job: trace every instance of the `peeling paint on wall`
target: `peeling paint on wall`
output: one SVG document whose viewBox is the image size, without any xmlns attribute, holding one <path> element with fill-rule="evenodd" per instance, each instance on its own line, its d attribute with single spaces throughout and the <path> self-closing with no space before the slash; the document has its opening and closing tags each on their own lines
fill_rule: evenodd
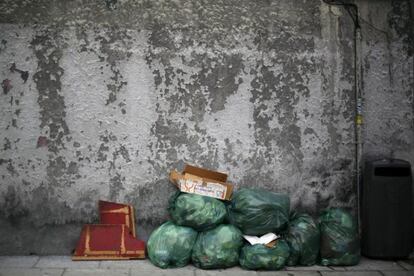
<svg viewBox="0 0 414 276">
<path fill-rule="evenodd" d="M 118 1 L 15 1 L 0 1 L 0 80 L 7 80 L 12 87 L 0 95 L 0 182 L 0 242 L 5 245 L 0 250 L 9 254 L 37 253 L 66 254 L 74 247 L 82 223 L 97 221 L 96 202 L 101 199 L 132 203 L 136 208 L 139 235 L 145 238 L 151 230 L 167 218 L 167 200 L 174 190 L 166 176 L 171 168 L 181 168 L 185 162 L 227 172 L 236 188 L 251 186 L 289 193 L 294 208 L 315 214 L 327 206 L 355 207 L 356 201 L 354 182 L 354 145 L 353 36 L 352 21 L 340 7 L 327 6 L 321 2 L 270 1 Z M 379 28 L 386 30 L 386 35 L 373 35 L 369 25 L 363 25 L 365 116 L 365 156 L 383 155 L 403 158 L 413 163 L 413 62 L 408 10 L 405 1 L 375 4 L 361 0 L 361 15 Z M 28 72 L 27 81 L 22 80 L 21 72 Z M 45 243 L 46 234 L 53 237 Z"/>
</svg>

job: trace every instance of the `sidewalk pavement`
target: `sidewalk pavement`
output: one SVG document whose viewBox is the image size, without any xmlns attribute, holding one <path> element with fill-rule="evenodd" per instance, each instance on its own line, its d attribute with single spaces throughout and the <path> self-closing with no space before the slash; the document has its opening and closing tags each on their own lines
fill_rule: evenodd
<svg viewBox="0 0 414 276">
<path fill-rule="evenodd" d="M 183 268 L 162 270 L 154 266 L 147 260 L 121 261 L 72 261 L 70 256 L 0 256 L 0 276 L 90 276 L 94 275 L 105 276 L 161 276 L 166 275 L 189 276 L 214 276 L 218 275 L 227 276 L 282 276 L 414 276 L 414 264 L 407 261 L 400 261 L 396 262 L 390 261 L 373 260 L 365 258 L 362 259 L 359 265 L 350 267 L 325 267 L 321 266 L 301 267 L 288 267 L 284 270 L 268 272 L 264 271 L 247 271 L 237 267 L 220 270 L 202 270 L 190 265 Z"/>
</svg>

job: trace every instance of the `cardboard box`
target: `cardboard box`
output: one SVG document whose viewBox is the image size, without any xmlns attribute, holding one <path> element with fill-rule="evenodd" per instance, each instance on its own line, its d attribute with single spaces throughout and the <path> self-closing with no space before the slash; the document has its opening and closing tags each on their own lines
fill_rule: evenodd
<svg viewBox="0 0 414 276">
<path fill-rule="evenodd" d="M 170 176 L 170 181 L 174 183 L 182 192 L 197 194 L 211 197 L 223 200 L 230 200 L 233 190 L 233 185 L 227 182 L 227 174 L 209 170 L 202 168 L 197 167 L 186 164 L 184 169 L 182 173 L 180 173 L 175 170 L 171 171 Z"/>
</svg>

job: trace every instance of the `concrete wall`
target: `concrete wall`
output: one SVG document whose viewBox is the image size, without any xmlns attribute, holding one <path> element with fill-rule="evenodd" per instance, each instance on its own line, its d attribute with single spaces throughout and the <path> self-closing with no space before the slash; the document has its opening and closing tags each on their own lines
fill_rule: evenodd
<svg viewBox="0 0 414 276">
<path fill-rule="evenodd" d="M 174 189 L 167 179 L 169 170 L 182 167 L 185 162 L 227 172 L 235 187 L 254 186 L 290 194 L 293 208 L 315 213 L 328 206 L 354 207 L 356 202 L 354 178 L 354 109 L 353 24 L 343 7 L 329 6 L 317 0 L 303 1 L 282 0 L 278 1 L 130 1 L 126 0 L 86 1 L 16 1 L 0 1 L 0 81 L 5 80 L 0 99 L 0 254 L 68 254 L 74 248 L 82 223 L 97 222 L 97 199 L 132 203 L 137 210 L 138 232 L 144 238 L 167 217 L 167 199 Z M 413 96 L 413 54 L 408 1 L 358 1 L 362 15 L 368 23 L 362 22 L 363 86 L 365 97 L 365 156 L 384 155 L 406 159 L 414 163 Z M 25 82 L 19 72 L 10 72 L 11 63 L 30 74 Z M 371 24 L 385 32 L 374 31 Z"/>
</svg>

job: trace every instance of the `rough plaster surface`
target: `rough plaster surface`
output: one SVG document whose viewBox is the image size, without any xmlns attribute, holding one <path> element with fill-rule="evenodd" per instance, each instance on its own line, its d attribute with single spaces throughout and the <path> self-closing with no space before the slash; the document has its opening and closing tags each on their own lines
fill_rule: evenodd
<svg viewBox="0 0 414 276">
<path fill-rule="evenodd" d="M 5 1 L 0 2 L 0 81 L 9 80 L 12 87 L 6 92 L 0 90 L 0 254 L 68 254 L 75 245 L 82 223 L 97 222 L 97 199 L 103 199 L 132 203 L 136 209 L 139 234 L 145 239 L 151 230 L 167 218 L 167 199 L 174 189 L 167 179 L 169 169 L 182 168 L 184 162 L 228 172 L 230 181 L 238 188 L 244 186 L 262 187 L 273 191 L 290 193 L 293 208 L 315 213 L 328 206 L 354 207 L 356 202 L 354 179 L 354 103 L 353 32 L 352 21 L 344 10 L 315 1 L 96 1 Z M 365 97 L 365 155 L 403 158 L 414 163 L 413 134 L 413 54 L 408 1 L 392 1 L 377 3 L 359 1 L 363 18 L 386 32 L 382 35 L 375 33 L 367 23 L 363 23 L 363 86 Z M 24 83 L 19 72 L 9 72 L 13 62 L 18 69 L 29 72 L 29 79 Z"/>
</svg>

